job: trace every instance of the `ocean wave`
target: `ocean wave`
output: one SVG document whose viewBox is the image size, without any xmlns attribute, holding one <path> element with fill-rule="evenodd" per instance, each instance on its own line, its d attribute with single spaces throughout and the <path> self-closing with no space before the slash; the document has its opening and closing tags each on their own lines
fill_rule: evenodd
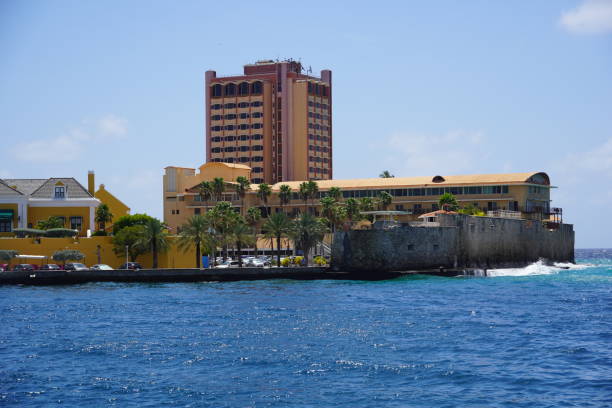
<svg viewBox="0 0 612 408">
<path fill-rule="evenodd" d="M 504 268 L 487 270 L 486 275 L 491 277 L 510 276 L 522 276 L 547 275 L 556 274 L 563 270 L 583 270 L 596 265 L 584 264 L 560 263 L 555 263 L 552 265 L 547 265 L 541 260 L 522 268 Z"/>
</svg>

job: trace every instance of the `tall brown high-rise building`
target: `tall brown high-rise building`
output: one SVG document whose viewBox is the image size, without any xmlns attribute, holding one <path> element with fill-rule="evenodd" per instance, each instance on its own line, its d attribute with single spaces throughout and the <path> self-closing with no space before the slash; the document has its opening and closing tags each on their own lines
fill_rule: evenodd
<svg viewBox="0 0 612 408">
<path fill-rule="evenodd" d="M 217 77 L 215 71 L 207 71 L 205 76 L 206 86 L 206 162 L 221 162 L 247 165 L 252 168 L 251 182 L 272 184 L 282 181 L 332 179 L 332 71 L 322 70 L 320 78 L 305 73 L 300 62 L 289 60 L 280 62 L 270 61 L 261 61 L 244 66 L 244 75 L 223 77 Z"/>
</svg>

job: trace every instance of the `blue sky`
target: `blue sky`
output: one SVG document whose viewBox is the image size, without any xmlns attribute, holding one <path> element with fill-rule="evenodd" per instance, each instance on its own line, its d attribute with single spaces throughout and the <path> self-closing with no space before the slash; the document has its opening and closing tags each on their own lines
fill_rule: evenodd
<svg viewBox="0 0 612 408">
<path fill-rule="evenodd" d="M 222 75 L 240 73 L 243 64 L 266 58 L 295 58 L 317 72 L 328 67 L 334 71 L 334 178 L 375 177 L 385 168 L 398 176 L 502 172 L 547 171 L 559 189 L 553 191 L 553 205 L 564 207 L 565 219 L 576 224 L 578 247 L 612 247 L 612 219 L 609 215 L 612 199 L 612 0 L 564 0 L 511 2 L 469 1 L 336 2 L 322 1 L 296 2 L 44 1 L 0 1 L 0 134 L 3 154 L 0 163 L 0 177 L 33 178 L 73 176 L 85 183 L 87 170 L 95 169 L 98 183 L 103 183 L 135 211 L 161 216 L 161 178 L 165 165 L 196 167 L 204 161 L 203 76 L 208 68 Z"/>
</svg>

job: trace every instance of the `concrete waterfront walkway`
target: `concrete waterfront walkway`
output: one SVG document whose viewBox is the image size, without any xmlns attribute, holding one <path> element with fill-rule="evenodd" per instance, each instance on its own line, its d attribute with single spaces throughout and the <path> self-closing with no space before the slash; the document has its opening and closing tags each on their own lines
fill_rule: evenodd
<svg viewBox="0 0 612 408">
<path fill-rule="evenodd" d="M 16 271 L 0 272 L 0 285 L 57 285 L 76 284 L 92 282 L 202 282 L 283 279 L 304 280 L 316 280 L 320 279 L 335 280 L 382 280 L 417 274 L 443 276 L 474 275 L 467 270 L 441 269 L 398 271 L 376 271 L 355 273 L 335 271 L 328 267 L 299 267 L 265 268 L 246 267 L 242 268 L 196 269 L 155 269 L 125 270 L 49 271 Z"/>
<path fill-rule="evenodd" d="M 0 285 L 20 284 L 35 285 L 72 284 L 92 282 L 189 282 L 253 280 L 276 279 L 299 279 L 303 280 L 324 279 L 347 279 L 348 274 L 343 272 L 335 272 L 326 267 L 298 267 L 276 268 L 265 268 L 243 267 L 245 268 L 203 269 L 152 269 L 130 270 L 103 270 L 69 271 L 60 270 L 54 271 L 14 271 L 0 272 Z"/>
</svg>

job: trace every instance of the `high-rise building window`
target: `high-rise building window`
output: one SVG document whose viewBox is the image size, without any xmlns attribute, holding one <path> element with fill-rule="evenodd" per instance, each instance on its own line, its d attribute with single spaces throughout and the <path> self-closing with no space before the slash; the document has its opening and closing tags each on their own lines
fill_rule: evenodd
<svg viewBox="0 0 612 408">
<path fill-rule="evenodd" d="M 225 109 L 232 109 L 236 108 L 236 104 L 234 103 L 226 103 L 224 106 Z"/>
<path fill-rule="evenodd" d="M 252 92 L 250 92 L 254 95 L 258 95 L 262 93 L 262 83 L 261 81 L 257 81 L 252 84 Z"/>
<path fill-rule="evenodd" d="M 241 108 L 247 108 L 251 105 L 250 104 L 249 102 L 240 102 L 239 104 L 238 102 L 238 107 Z"/>
<path fill-rule="evenodd" d="M 249 93 L 249 85 L 247 82 L 243 82 L 239 84 L 238 90 L 238 94 L 242 96 L 248 95 Z"/>
<path fill-rule="evenodd" d="M 222 95 L 222 87 L 220 84 L 216 84 L 211 87 L 211 93 L 212 97 L 221 97 Z"/>
<path fill-rule="evenodd" d="M 235 96 L 236 94 L 236 85 L 232 83 L 230 83 L 225 85 L 225 90 L 224 95 L 227 96 Z"/>
</svg>

